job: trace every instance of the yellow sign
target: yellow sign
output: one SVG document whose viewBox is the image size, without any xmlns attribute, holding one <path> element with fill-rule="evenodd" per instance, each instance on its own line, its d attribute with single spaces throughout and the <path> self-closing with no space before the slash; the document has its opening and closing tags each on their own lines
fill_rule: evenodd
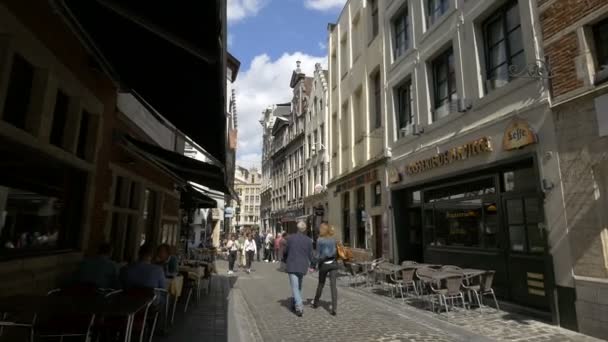
<svg viewBox="0 0 608 342">
<path fill-rule="evenodd" d="M 536 143 L 536 135 L 532 129 L 527 121 L 520 118 L 514 118 L 505 131 L 503 138 L 503 150 L 513 150 L 522 148 L 528 145 Z"/>
<path fill-rule="evenodd" d="M 411 174 L 416 174 L 442 166 L 451 164 L 453 161 L 465 160 L 469 158 L 485 152 L 491 152 L 492 148 L 490 140 L 488 137 L 483 137 L 460 146 L 452 148 L 444 152 L 431 157 L 413 162 L 406 166 L 406 173 Z"/>
</svg>

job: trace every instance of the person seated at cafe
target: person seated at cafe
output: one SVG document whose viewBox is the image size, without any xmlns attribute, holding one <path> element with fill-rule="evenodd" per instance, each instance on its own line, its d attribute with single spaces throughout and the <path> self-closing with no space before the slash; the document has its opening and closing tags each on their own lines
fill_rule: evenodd
<svg viewBox="0 0 608 342">
<path fill-rule="evenodd" d="M 153 249 L 151 245 L 146 243 L 140 247 L 137 261 L 124 267 L 121 271 L 121 280 L 124 288 L 133 288 L 137 287 L 150 288 L 166 288 L 166 281 L 165 275 L 161 266 L 152 263 L 153 255 Z"/>
<path fill-rule="evenodd" d="M 118 267 L 111 259 L 112 247 L 109 243 L 105 242 L 99 245 L 95 256 L 85 258 L 80 264 L 75 277 L 76 282 L 80 284 L 89 284 L 94 285 L 98 288 L 119 288 L 120 284 L 118 276 Z"/>
<path fill-rule="evenodd" d="M 173 254 L 173 249 L 170 245 L 166 244 L 161 244 L 157 249 L 155 259 L 155 263 L 159 265 L 163 268 L 164 273 L 166 277 L 172 277 L 178 274 L 178 261 L 177 257 Z"/>
</svg>

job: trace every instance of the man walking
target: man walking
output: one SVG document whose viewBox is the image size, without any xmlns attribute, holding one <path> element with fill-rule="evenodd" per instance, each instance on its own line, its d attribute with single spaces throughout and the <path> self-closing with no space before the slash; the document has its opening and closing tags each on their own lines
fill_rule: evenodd
<svg viewBox="0 0 608 342">
<path fill-rule="evenodd" d="M 294 307 L 296 315 L 300 317 L 303 315 L 302 288 L 303 278 L 307 272 L 312 262 L 312 241 L 305 233 L 307 229 L 305 221 L 299 221 L 297 224 L 298 233 L 288 236 L 284 256 L 286 264 L 286 271 L 288 274 L 293 296 Z"/>
<path fill-rule="evenodd" d="M 257 261 L 260 262 L 260 260 L 263 248 L 264 238 L 261 232 L 258 230 L 256 234 L 255 238 L 257 253 Z"/>
</svg>

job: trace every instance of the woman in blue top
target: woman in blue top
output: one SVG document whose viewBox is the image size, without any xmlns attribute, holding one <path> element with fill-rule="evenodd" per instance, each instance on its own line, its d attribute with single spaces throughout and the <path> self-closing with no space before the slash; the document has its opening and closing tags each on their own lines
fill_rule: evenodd
<svg viewBox="0 0 608 342">
<path fill-rule="evenodd" d="M 319 230 L 319 237 L 317 241 L 317 247 L 319 262 L 318 267 L 319 271 L 318 280 L 318 284 L 315 297 L 312 306 L 317 309 L 320 297 L 321 297 L 326 278 L 329 274 L 332 300 L 332 305 L 330 313 L 335 316 L 337 308 L 337 287 L 336 280 L 338 267 L 337 256 L 337 244 L 334 235 L 333 227 L 331 227 L 326 223 L 321 223 Z"/>
</svg>

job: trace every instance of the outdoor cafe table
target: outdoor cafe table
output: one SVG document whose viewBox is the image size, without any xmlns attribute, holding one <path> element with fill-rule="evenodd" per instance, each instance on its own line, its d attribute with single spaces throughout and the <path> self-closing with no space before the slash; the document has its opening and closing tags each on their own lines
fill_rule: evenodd
<svg viewBox="0 0 608 342">
<path fill-rule="evenodd" d="M 125 329 L 125 337 L 124 341 L 130 341 L 135 314 L 146 307 L 146 305 L 154 298 L 151 296 L 143 297 L 127 296 L 119 294 L 106 299 L 102 296 L 94 296 L 83 298 L 73 296 L 59 295 L 55 296 L 35 295 L 18 295 L 2 298 L 0 298 L 0 312 L 9 313 L 24 313 L 53 315 L 60 314 L 112 316 L 127 317 L 127 323 Z"/>
</svg>

